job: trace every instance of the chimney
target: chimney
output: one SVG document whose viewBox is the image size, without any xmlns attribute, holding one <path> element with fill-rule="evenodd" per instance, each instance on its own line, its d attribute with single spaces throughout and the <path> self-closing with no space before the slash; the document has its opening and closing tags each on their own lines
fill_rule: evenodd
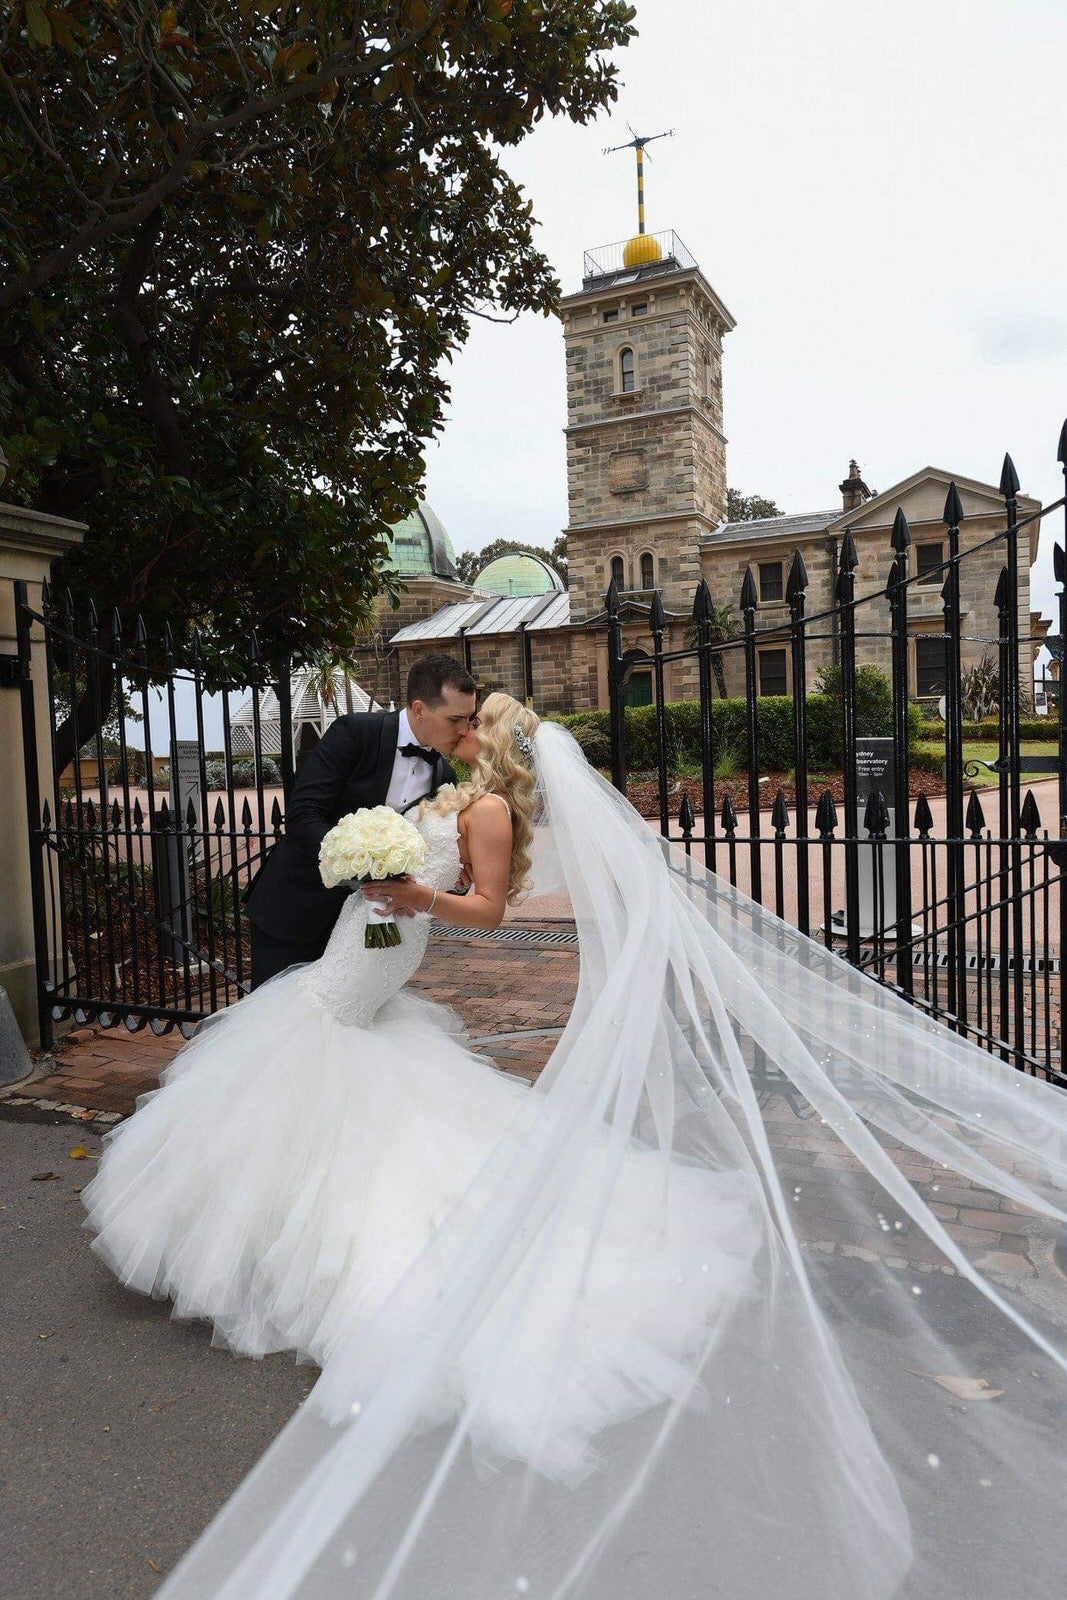
<svg viewBox="0 0 1067 1600">
<path fill-rule="evenodd" d="M 872 496 L 872 491 L 863 480 L 856 459 L 851 459 L 849 465 L 849 472 L 847 477 L 839 486 L 843 499 L 843 508 L 845 512 L 856 510 Z"/>
</svg>

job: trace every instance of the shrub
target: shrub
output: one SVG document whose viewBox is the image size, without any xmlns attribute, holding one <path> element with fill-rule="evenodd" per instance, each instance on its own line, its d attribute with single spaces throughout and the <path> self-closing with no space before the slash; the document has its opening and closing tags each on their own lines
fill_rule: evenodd
<svg viewBox="0 0 1067 1600">
<path fill-rule="evenodd" d="M 610 728 L 606 713 L 598 713 L 597 717 L 603 717 L 603 721 L 595 721 L 590 717 L 575 718 L 570 730 L 580 746 L 587 760 L 592 766 L 606 770 L 611 767 L 611 751 Z"/>
<path fill-rule="evenodd" d="M 792 697 L 764 696 L 756 701 L 757 759 L 762 771 L 789 771 L 796 765 Z M 811 694 L 807 700 L 808 767 L 813 771 L 837 769 L 841 762 L 841 703 L 829 694 Z M 747 707 L 744 698 L 715 699 L 711 711 L 716 770 L 722 762 L 736 772 L 748 764 Z M 664 707 L 668 769 L 699 768 L 701 761 L 701 715 L 698 701 L 670 702 Z M 861 737 L 891 737 L 893 729 L 892 700 L 887 679 L 875 668 L 862 668 L 858 674 L 857 735 Z M 553 718 L 573 734 L 591 764 L 605 769 L 610 766 L 610 716 L 607 710 L 592 710 Z M 657 765 L 657 715 L 655 706 L 643 706 L 626 710 L 627 765 L 630 771 L 650 770 Z M 910 735 L 917 738 L 923 725 L 918 706 L 908 705 Z"/>
</svg>

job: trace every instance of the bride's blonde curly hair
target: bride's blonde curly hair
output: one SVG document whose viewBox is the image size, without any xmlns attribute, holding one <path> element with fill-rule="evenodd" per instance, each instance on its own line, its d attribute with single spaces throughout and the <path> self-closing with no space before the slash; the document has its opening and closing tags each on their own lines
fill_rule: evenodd
<svg viewBox="0 0 1067 1600">
<path fill-rule="evenodd" d="M 531 868 L 531 849 L 537 804 L 532 764 L 527 761 L 516 735 L 520 733 L 532 741 L 539 726 L 539 718 L 534 712 L 506 693 L 494 692 L 488 696 L 480 709 L 478 733 L 482 747 L 468 781 L 442 792 L 423 809 L 441 813 L 461 810 L 484 794 L 497 793 L 507 801 L 512 814 L 513 838 L 507 897 L 507 903 L 513 904 L 522 896 Z"/>
</svg>

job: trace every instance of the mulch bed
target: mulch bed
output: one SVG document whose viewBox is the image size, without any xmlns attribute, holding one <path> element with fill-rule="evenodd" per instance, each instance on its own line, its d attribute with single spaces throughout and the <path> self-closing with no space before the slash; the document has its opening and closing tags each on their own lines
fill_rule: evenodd
<svg viewBox="0 0 1067 1600">
<path fill-rule="evenodd" d="M 628 799 L 644 817 L 659 816 L 658 781 L 654 773 L 634 773 L 629 776 L 627 790 Z M 780 789 L 789 807 L 795 806 L 796 790 L 792 774 L 784 772 L 761 774 L 767 780 L 760 784 L 760 810 L 770 812 Z M 688 776 L 680 778 L 670 777 L 669 812 L 677 817 L 684 793 L 688 793 L 694 810 L 699 814 L 703 803 L 702 785 L 699 779 Z M 842 773 L 808 775 L 808 803 L 814 808 L 824 790 L 829 789 L 836 805 L 844 804 L 844 783 Z M 715 781 L 716 806 L 720 807 L 728 793 L 739 812 L 748 810 L 748 777 L 735 777 Z M 930 797 L 946 794 L 945 778 L 917 768 L 911 768 L 908 793 L 914 798 L 923 793 Z"/>
</svg>

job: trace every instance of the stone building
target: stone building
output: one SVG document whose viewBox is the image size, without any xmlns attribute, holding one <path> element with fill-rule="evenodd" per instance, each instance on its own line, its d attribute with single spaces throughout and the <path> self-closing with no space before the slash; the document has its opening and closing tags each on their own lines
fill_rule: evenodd
<svg viewBox="0 0 1067 1600">
<path fill-rule="evenodd" d="M 413 581 L 389 644 L 397 682 L 412 655 L 433 647 L 460 652 L 487 689 L 504 688 L 547 712 L 570 712 L 608 705 L 605 594 L 613 578 L 620 594 L 629 704 L 650 703 L 653 692 L 648 616 L 652 590 L 659 589 L 667 615 L 666 650 L 684 648 L 699 578 L 706 578 L 716 605 L 732 605 L 739 629 L 741 584 L 750 567 L 758 593 L 757 687 L 762 694 L 790 693 L 786 589 L 793 552 L 800 550 L 808 570 L 807 614 L 830 609 L 842 537 L 851 528 L 858 550 L 857 595 L 872 597 L 858 612 L 858 660 L 889 669 L 888 610 L 882 597 L 892 558 L 890 536 L 897 508 L 902 506 L 912 529 L 909 681 L 915 695 L 936 698 L 943 690 L 941 565 L 949 553 L 942 515 L 949 482 L 955 481 L 963 503 L 962 552 L 983 545 L 1003 523 L 1003 502 L 996 488 L 931 466 L 874 495 L 854 461 L 839 488 L 840 502 L 826 510 L 729 524 L 721 351 L 735 321 L 676 234 L 668 232 L 586 252 L 582 287 L 561 302 L 566 368 L 569 591 L 520 595 L 482 595 L 500 574 L 480 574 L 475 589 L 456 592 L 454 576 L 434 567 L 436 587 Z M 994 596 L 1004 553 L 999 544 L 963 562 L 964 668 L 993 650 L 997 631 Z M 1018 607 L 1038 641 L 1048 625 L 1029 613 L 1029 569 L 1037 555 L 1037 521 L 1021 540 Z M 809 680 L 837 655 L 833 622 L 812 631 L 808 654 Z M 667 664 L 664 687 L 669 700 L 695 695 L 697 678 L 691 660 Z M 727 692 L 740 694 L 744 681 L 741 651 L 726 652 Z M 1019 679 L 1028 697 L 1037 647 L 1025 638 L 1020 647 Z M 1037 500 L 1019 497 L 1021 519 L 1040 508 Z M 446 605 L 441 585 L 453 586 Z"/>
</svg>

